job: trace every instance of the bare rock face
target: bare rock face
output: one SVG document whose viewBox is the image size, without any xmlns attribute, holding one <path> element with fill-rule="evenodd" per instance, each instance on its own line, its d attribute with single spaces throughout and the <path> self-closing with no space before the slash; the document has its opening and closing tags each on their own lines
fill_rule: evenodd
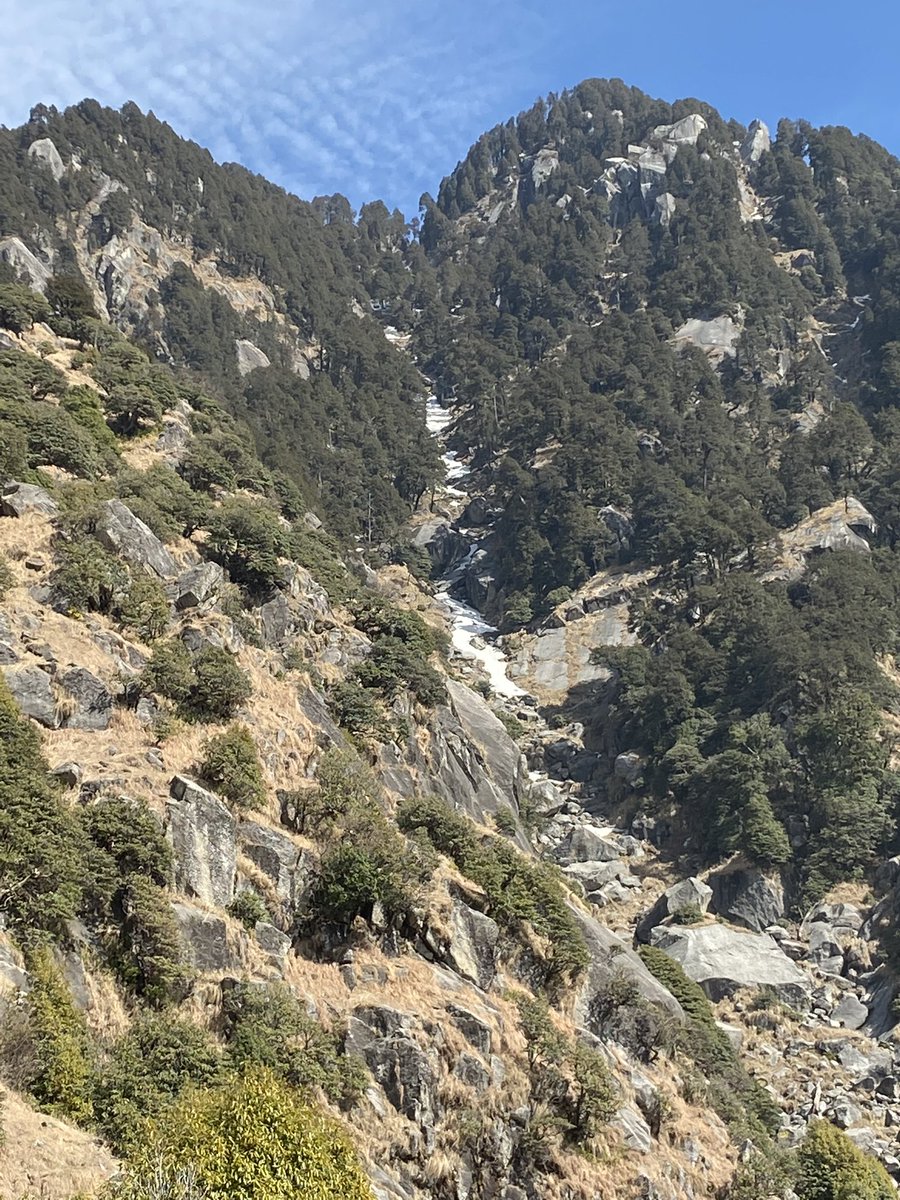
<svg viewBox="0 0 900 1200">
<path fill-rule="evenodd" d="M 216 972 L 232 970 L 237 966 L 237 957 L 229 944 L 227 927 L 224 919 L 188 903 L 175 902 L 170 905 L 178 927 L 187 964 L 201 972 Z"/>
<path fill-rule="evenodd" d="M 418 1125 L 426 1136 L 432 1135 L 434 1125 L 442 1112 L 438 1089 L 438 1073 L 429 1055 L 415 1037 L 413 1017 L 386 1007 L 372 1006 L 357 1008 L 349 1023 L 345 1049 L 362 1057 L 396 1110 Z"/>
<path fill-rule="evenodd" d="M 174 776 L 170 786 L 171 797 L 167 803 L 167 835 L 173 849 L 176 889 L 208 905 L 223 908 L 233 899 L 236 867 L 236 821 L 223 802 L 215 795 L 184 776 Z"/>
<path fill-rule="evenodd" d="M 724 925 L 713 924 L 699 927 L 659 927 L 653 931 L 652 943 L 680 964 L 688 976 L 700 985 L 711 1000 L 717 1002 L 743 989 L 769 988 L 785 1003 L 801 1008 L 808 1006 L 812 989 L 811 977 L 795 965 L 781 950 L 771 937 L 730 928 Z"/>
<path fill-rule="evenodd" d="M 30 145 L 28 151 L 28 157 L 39 163 L 48 170 L 57 183 L 65 173 L 65 166 L 58 150 L 51 138 L 43 138 L 37 140 Z"/>
<path fill-rule="evenodd" d="M 713 358 L 733 357 L 736 352 L 736 346 L 741 334 L 741 326 L 729 315 L 722 315 L 708 320 L 693 318 L 684 323 L 676 332 L 673 339 L 676 345 L 687 343 L 693 344 Z"/>
<path fill-rule="evenodd" d="M 97 525 L 96 536 L 105 548 L 123 558 L 131 564 L 152 572 L 163 579 L 177 574 L 177 566 L 170 553 L 144 522 L 139 519 L 120 499 L 111 499 L 102 504 L 102 513 Z"/>
<path fill-rule="evenodd" d="M 245 339 L 238 339 L 235 344 L 236 348 L 239 373 L 244 376 L 256 369 L 269 367 L 271 363 L 267 355 L 253 343 Z"/>
</svg>

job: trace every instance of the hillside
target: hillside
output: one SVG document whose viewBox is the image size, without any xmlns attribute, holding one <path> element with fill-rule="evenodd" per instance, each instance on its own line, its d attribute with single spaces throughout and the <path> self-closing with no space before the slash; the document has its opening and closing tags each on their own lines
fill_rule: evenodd
<svg viewBox="0 0 900 1200">
<path fill-rule="evenodd" d="M 375 203 L 354 214 L 341 196 L 304 202 L 187 142 L 136 108 L 35 109 L 26 127 L 0 131 L 0 1077 L 4 1090 L 0 1196 L 350 1200 L 533 1200 L 890 1197 L 900 1176 L 897 1011 L 896 641 L 894 271 L 898 163 L 867 139 L 795 123 L 742 129 L 695 100 L 665 105 L 617 82 L 589 81 L 485 135 L 424 206 L 421 227 Z"/>
</svg>

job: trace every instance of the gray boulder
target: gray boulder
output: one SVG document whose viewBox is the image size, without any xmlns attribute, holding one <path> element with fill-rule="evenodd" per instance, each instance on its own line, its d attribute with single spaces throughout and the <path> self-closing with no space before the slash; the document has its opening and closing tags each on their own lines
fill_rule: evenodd
<svg viewBox="0 0 900 1200">
<path fill-rule="evenodd" d="M 700 985 L 712 1001 L 717 1002 L 744 989 L 769 988 L 783 1002 L 799 1008 L 808 1007 L 813 981 L 783 953 L 773 939 L 765 935 L 734 929 L 718 924 L 696 927 L 659 927 L 653 931 L 652 942 L 680 964 L 688 976 Z"/>
<path fill-rule="evenodd" d="M 80 784 L 82 777 L 82 768 L 78 763 L 69 761 L 61 764 L 55 767 L 51 770 L 51 775 L 58 780 L 63 787 L 68 788 L 74 788 Z"/>
<path fill-rule="evenodd" d="M 656 141 L 672 142 L 676 144 L 695 145 L 700 136 L 707 128 L 707 122 L 701 114 L 694 113 L 689 115 L 670 125 L 659 125 L 653 129 L 652 138 Z"/>
<path fill-rule="evenodd" d="M 209 905 L 224 908 L 233 898 L 236 867 L 236 821 L 222 801 L 216 796 L 184 776 L 174 776 L 170 786 L 170 798 L 167 802 L 167 834 L 173 849 L 175 885 L 178 890 Z"/>
<path fill-rule="evenodd" d="M 646 943 L 651 940 L 652 931 L 669 918 L 688 913 L 701 915 L 706 912 L 713 894 L 711 888 L 697 877 L 689 877 L 666 890 L 659 898 L 650 911 L 639 923 L 636 930 L 638 940 Z"/>
<path fill-rule="evenodd" d="M 579 882 L 586 894 L 595 891 L 628 874 L 628 869 L 622 862 L 615 860 L 604 862 L 584 862 L 572 863 L 564 868 L 564 873 L 570 880 Z"/>
<path fill-rule="evenodd" d="M 27 156 L 47 169 L 55 181 L 59 181 L 65 173 L 65 166 L 56 145 L 50 138 L 46 137 L 36 140 L 29 145 Z"/>
<path fill-rule="evenodd" d="M 466 980 L 485 990 L 490 988 L 496 973 L 496 957 L 499 938 L 499 926 L 490 918 L 454 898 L 451 906 L 450 923 L 450 939 L 446 957 L 447 964 Z"/>
<path fill-rule="evenodd" d="M 470 540 L 452 527 L 446 520 L 427 521 L 417 529 L 412 541 L 414 546 L 426 550 L 435 569 L 439 571 L 445 571 L 460 561 L 468 554 L 471 545 Z"/>
<path fill-rule="evenodd" d="M 291 948 L 292 944 L 291 937 L 269 922 L 259 920 L 254 930 L 254 935 L 260 948 L 269 955 L 276 965 L 282 966 Z"/>
<path fill-rule="evenodd" d="M 218 595 L 224 582 L 224 571 L 217 563 L 203 562 L 189 569 L 178 578 L 174 598 L 175 607 L 180 610 L 201 606 Z"/>
<path fill-rule="evenodd" d="M 65 720 L 64 725 L 69 728 L 89 730 L 105 730 L 109 726 L 113 708 L 113 697 L 103 681 L 84 668 L 76 667 L 68 670 L 58 675 L 58 680 L 75 702 L 74 710 Z"/>
<path fill-rule="evenodd" d="M 128 563 L 151 571 L 161 578 L 168 578 L 177 574 L 177 566 L 170 553 L 144 522 L 139 519 L 120 499 L 110 499 L 102 505 L 96 529 L 97 538 L 105 548 L 125 559 Z"/>
<path fill-rule="evenodd" d="M 44 488 L 31 484 L 14 481 L 4 484 L 2 497 L 0 497 L 0 515 L 11 517 L 20 517 L 29 512 L 37 512 L 50 517 L 57 517 L 59 510 L 57 504 Z"/>
<path fill-rule="evenodd" d="M 743 868 L 734 870 L 717 872 L 709 876 L 708 881 L 712 889 L 711 910 L 734 923 L 759 933 L 770 927 L 785 915 L 784 894 L 780 881 L 770 879 L 759 870 L 751 868 Z"/>
<path fill-rule="evenodd" d="M 869 1008 L 850 992 L 840 1001 L 832 1011 L 831 1017 L 846 1029 L 858 1030 L 865 1024 L 869 1017 Z"/>
<path fill-rule="evenodd" d="M 47 728 L 56 730 L 61 725 L 51 678 L 47 672 L 38 667 L 23 667 L 21 668 L 4 668 L 3 672 L 6 682 L 15 701 L 24 714 L 31 717 Z"/>
<path fill-rule="evenodd" d="M 554 853 L 558 862 L 565 865 L 577 863 L 602 863 L 615 861 L 621 857 L 622 851 L 619 845 L 614 841 L 601 828 L 584 824 L 575 827 L 557 847 Z"/>
</svg>

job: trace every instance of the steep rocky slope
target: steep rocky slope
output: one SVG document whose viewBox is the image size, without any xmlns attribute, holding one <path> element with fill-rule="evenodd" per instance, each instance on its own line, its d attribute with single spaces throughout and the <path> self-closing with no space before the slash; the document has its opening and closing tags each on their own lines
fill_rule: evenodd
<svg viewBox="0 0 900 1200">
<path fill-rule="evenodd" d="M 815 1195 L 805 1151 L 825 1121 L 848 1132 L 834 1151 L 880 1200 L 892 1186 L 853 1142 L 897 1176 L 895 784 L 891 751 L 896 623 L 890 265 L 892 158 L 841 131 L 741 129 L 694 101 L 668 106 L 619 85 L 592 81 L 488 134 L 443 185 L 418 237 L 378 204 L 354 217 L 338 196 L 306 205 L 193 147 L 135 109 L 35 110 L 27 127 L 2 132 L 0 334 L 0 660 L 5 763 L 0 810 L 12 850 L 0 860 L 0 1073 L 8 1087 L 1 1187 L 62 1197 L 138 1168 L 135 1142 L 190 1090 L 262 1065 L 345 1123 L 378 1200 L 681 1198 Z"/>
</svg>

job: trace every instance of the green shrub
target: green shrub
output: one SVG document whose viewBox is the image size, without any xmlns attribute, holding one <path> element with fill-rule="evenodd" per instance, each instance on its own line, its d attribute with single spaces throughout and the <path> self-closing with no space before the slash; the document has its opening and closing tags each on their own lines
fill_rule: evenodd
<svg viewBox="0 0 900 1200">
<path fill-rule="evenodd" d="M 545 986 L 556 990 L 585 970 L 590 959 L 583 935 L 566 901 L 566 893 L 552 869 L 545 864 L 530 862 L 505 840 L 479 837 L 472 822 L 434 797 L 405 800 L 398 812 L 398 825 L 405 831 L 423 830 L 436 850 L 452 859 L 462 872 L 485 891 L 487 911 L 508 930 L 516 933 L 519 922 L 526 921 L 548 941 L 545 969 Z"/>
<path fill-rule="evenodd" d="M 98 450 L 104 454 L 108 465 L 114 465 L 120 454 L 118 441 L 106 422 L 99 394 L 95 389 L 85 385 L 77 385 L 68 388 L 60 403 L 61 408 L 82 428 Z"/>
<path fill-rule="evenodd" d="M 235 897 L 227 907 L 226 910 L 230 916 L 242 923 L 248 930 L 252 931 L 260 921 L 269 921 L 270 914 L 262 898 L 254 891 L 247 889 L 242 889 Z"/>
<path fill-rule="evenodd" d="M 336 684 L 329 693 L 329 703 L 339 723 L 350 732 L 356 734 L 380 734 L 386 732 L 387 721 L 377 702 L 379 693 L 351 680 L 347 680 Z"/>
<path fill-rule="evenodd" d="M 332 747 L 324 754 L 317 770 L 316 787 L 283 794 L 282 807 L 288 825 L 296 832 L 313 836 L 327 836 L 333 832 L 339 822 L 354 810 L 364 811 L 377 805 L 378 784 L 354 752 Z"/>
<path fill-rule="evenodd" d="M 330 1101 L 344 1108 L 352 1107 L 364 1092 L 369 1076 L 361 1059 L 344 1053 L 342 1036 L 327 1030 L 307 1013 L 304 1005 L 285 987 L 277 985 L 238 984 L 223 993 L 223 1010 L 226 1022 L 225 1034 L 228 1059 L 236 1070 L 243 1071 L 250 1067 L 266 1067 L 296 1087 L 321 1088 Z"/>
<path fill-rule="evenodd" d="M 85 537 L 78 540 L 60 542 L 56 552 L 57 566 L 51 578 L 54 590 L 70 609 L 81 611 L 97 611 L 107 613 L 119 604 L 126 594 L 130 583 L 129 572 L 121 561 L 109 553 L 93 538 Z"/>
<path fill-rule="evenodd" d="M 321 531 L 310 531 L 301 520 L 294 525 L 289 539 L 289 552 L 292 559 L 307 570 L 326 591 L 333 604 L 343 603 L 351 599 L 357 592 L 358 586 L 350 575 L 341 557 L 337 542 Z"/>
<path fill-rule="evenodd" d="M 421 657 L 421 651 L 414 645 L 394 636 L 383 636 L 373 643 L 369 656 L 354 671 L 355 679 L 364 687 L 378 690 L 390 700 L 402 692 L 409 692 L 421 703 L 427 707 L 443 702 L 446 698 L 446 686 L 440 673 Z"/>
<path fill-rule="evenodd" d="M 132 578 L 130 586 L 117 606 L 116 615 L 123 625 L 132 630 L 144 640 L 151 641 L 161 637 L 168 625 L 171 613 L 169 601 L 162 584 L 156 579 L 146 574 L 139 574 Z"/>
<path fill-rule="evenodd" d="M 90 841 L 110 857 L 119 879 L 126 879 L 135 873 L 145 876 L 157 885 L 165 886 L 170 882 L 172 867 L 172 850 L 159 823 L 145 803 L 119 796 L 106 796 L 80 809 L 81 822 Z"/>
<path fill-rule="evenodd" d="M 370 917 L 375 904 L 380 904 L 389 917 L 406 911 L 411 907 L 422 878 L 422 870 L 414 844 L 404 839 L 380 813 L 372 812 L 357 817 L 348 828 L 342 829 L 340 839 L 326 849 L 319 866 L 318 874 L 309 899 L 310 909 L 317 917 L 346 926 L 357 916 Z"/>
<path fill-rule="evenodd" d="M 174 702 L 185 717 L 207 721 L 223 721 L 231 717 L 238 706 L 248 699 L 252 691 L 249 679 L 230 652 L 223 648 L 207 645 L 193 656 L 177 638 L 157 643 L 142 676 L 143 687 Z"/>
<path fill-rule="evenodd" d="M 222 721 L 229 719 L 234 713 L 252 694 L 252 688 L 248 676 L 238 665 L 233 655 L 224 648 L 206 645 L 194 656 L 192 664 L 195 680 L 189 699 L 190 711 L 201 720 Z"/>
<path fill-rule="evenodd" d="M 169 639 L 157 643 L 153 649 L 151 657 L 142 674 L 142 684 L 148 690 L 180 705 L 187 703 L 196 682 L 191 654 L 179 639 Z"/>
<path fill-rule="evenodd" d="M 258 1070 L 227 1080 L 215 1088 L 186 1092 L 152 1122 L 143 1143 L 133 1149 L 122 1181 L 111 1193 L 121 1200 L 149 1200 L 154 1179 L 176 1178 L 179 1171 L 192 1170 L 203 1200 L 372 1200 L 371 1190 L 343 1129 L 271 1072 Z"/>
<path fill-rule="evenodd" d="M 501 722 L 511 738 L 516 741 L 524 737 L 527 731 L 525 725 L 514 716 L 502 710 L 498 710 L 495 714 Z"/>
<path fill-rule="evenodd" d="M 226 730 L 210 739 L 204 747 L 204 756 L 200 766 L 200 772 L 224 797 L 239 808 L 259 809 L 264 806 L 266 795 L 266 786 L 255 742 L 248 729 L 241 725 L 232 725 Z"/>
<path fill-rule="evenodd" d="M 221 1055 L 208 1035 L 193 1023 L 168 1014 L 162 1016 L 145 1013 L 139 1015 L 127 1033 L 116 1042 L 102 1072 L 98 1075 L 93 1092 L 93 1108 L 96 1121 L 115 1152 L 121 1156 L 141 1137 L 142 1119 L 157 1114 L 189 1085 L 204 1087 L 216 1082 L 221 1070 Z"/>
<path fill-rule="evenodd" d="M 116 494 L 125 501 L 134 513 L 147 524 L 155 535 L 165 542 L 170 542 L 179 537 L 188 536 L 201 526 L 207 517 L 208 505 L 205 499 L 192 490 L 185 481 L 168 466 L 156 464 L 145 471 L 129 470 L 120 473 L 115 482 Z"/>
<path fill-rule="evenodd" d="M 26 944 L 46 933 L 61 935 L 67 921 L 74 917 L 81 899 L 86 845 L 82 827 L 61 797 L 42 756 L 40 738 L 32 724 L 22 716 L 4 681 L 0 678 L 0 916 L 18 939 Z"/>
<path fill-rule="evenodd" d="M 158 1007 L 181 997 L 188 981 L 188 974 L 183 963 L 181 938 L 165 892 L 144 875 L 135 874 L 129 878 L 123 894 L 124 918 L 120 945 L 113 957 L 113 963 L 124 983 L 149 1004 Z"/>
<path fill-rule="evenodd" d="M 270 594 L 282 580 L 282 568 L 278 558 L 287 551 L 287 532 L 282 526 L 276 511 L 267 505 L 234 497 L 213 512 L 209 520 L 209 536 L 206 548 L 210 557 L 227 569 L 232 580 L 256 595 Z"/>
<path fill-rule="evenodd" d="M 34 323 L 46 321 L 50 315 L 50 307 L 43 296 L 22 285 L 13 283 L 0 284 L 0 326 L 16 334 L 30 328 Z"/>
<path fill-rule="evenodd" d="M 826 1121 L 815 1120 L 810 1123 L 808 1131 L 798 1153 L 799 1169 L 796 1190 L 800 1200 L 891 1200 L 896 1193 L 888 1173 L 878 1160 L 862 1151 L 841 1131 Z"/>
<path fill-rule="evenodd" d="M 80 1122 L 89 1121 L 92 1115 L 91 1097 L 93 1070 L 90 1042 L 85 1021 L 76 1006 L 49 949 L 42 947 L 29 954 L 27 964 L 31 985 L 27 1000 L 30 1031 L 33 1042 L 35 1070 L 28 1082 L 29 1091 L 46 1111 Z"/>
<path fill-rule="evenodd" d="M 498 809 L 494 815 L 494 822 L 498 831 L 506 836 L 515 836 L 518 830 L 518 822 L 515 814 L 511 808 L 505 806 Z"/>
</svg>

